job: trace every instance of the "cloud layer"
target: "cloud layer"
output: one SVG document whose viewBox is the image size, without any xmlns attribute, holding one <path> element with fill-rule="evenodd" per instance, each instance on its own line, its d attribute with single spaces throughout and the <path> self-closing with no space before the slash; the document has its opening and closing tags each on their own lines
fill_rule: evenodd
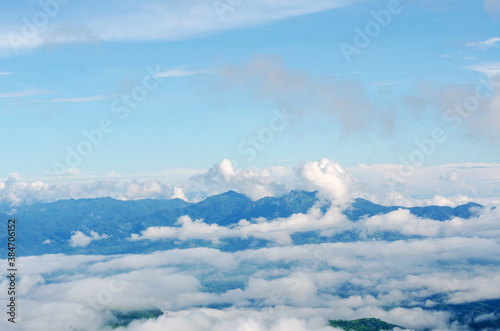
<svg viewBox="0 0 500 331">
<path fill-rule="evenodd" d="M 231 190 L 244 194 L 255 200 L 268 196 L 279 196 L 296 189 L 319 191 L 320 197 L 341 204 L 357 197 L 362 197 L 378 203 L 409 206 L 434 204 L 451 206 L 471 201 L 486 203 L 495 201 L 500 193 L 500 165 L 485 163 L 450 164 L 424 168 L 417 166 L 410 168 L 406 165 L 388 164 L 360 165 L 344 169 L 337 162 L 326 159 L 304 163 L 291 167 L 277 167 L 242 169 L 236 168 L 230 160 L 226 159 L 210 168 L 195 175 L 184 181 L 147 179 L 141 180 L 114 177 L 98 180 L 71 180 L 72 176 L 79 177 L 78 172 L 62 181 L 28 181 L 20 179 L 16 173 L 0 184 L 0 199 L 3 203 L 4 211 L 24 203 L 48 202 L 62 199 L 108 197 L 131 200 L 149 198 L 179 198 L 191 201 L 195 201 Z"/>
<path fill-rule="evenodd" d="M 267 224 L 256 224 L 266 233 L 279 239 L 285 237 L 293 226 L 299 224 L 320 230 L 329 235 L 348 226 L 363 229 L 367 232 L 390 231 L 419 236 L 412 239 L 393 241 L 369 240 L 291 246 L 285 240 L 272 247 L 233 252 L 226 252 L 210 248 L 177 249 L 144 255 L 82 256 L 48 255 L 20 258 L 23 271 L 19 284 L 19 299 L 23 308 L 19 316 L 19 330 L 79 330 L 112 330 L 105 324 L 112 320 L 111 310 L 130 311 L 156 307 L 168 313 L 155 320 L 139 320 L 117 330 L 277 330 L 329 330 L 327 319 L 352 319 L 364 317 L 374 317 L 412 329 L 459 330 L 464 326 L 449 323 L 450 313 L 434 309 L 438 303 L 456 304 L 500 297 L 498 286 L 500 242 L 499 209 L 486 209 L 478 216 L 468 220 L 458 219 L 442 222 L 420 219 L 401 210 L 348 224 L 343 221 L 340 213 L 334 206 L 324 217 L 312 211 L 306 215 L 295 215 L 287 219 L 268 220 Z M 182 239 L 189 236 L 217 240 L 223 231 L 234 235 L 246 225 L 240 222 L 239 229 L 210 228 L 184 217 L 178 221 L 183 226 L 173 234 L 167 231 L 159 233 L 168 237 L 175 235 Z M 2 305 L 7 301 L 6 291 L 1 291 L 0 298 Z M 5 288 L 7 279 L 0 284 Z M 6 327 L 4 318 L 0 325 Z"/>
</svg>

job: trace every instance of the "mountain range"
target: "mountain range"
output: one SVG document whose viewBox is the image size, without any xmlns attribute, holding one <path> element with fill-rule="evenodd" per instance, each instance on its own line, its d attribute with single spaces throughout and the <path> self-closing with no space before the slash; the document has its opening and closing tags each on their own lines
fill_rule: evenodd
<svg viewBox="0 0 500 331">
<path fill-rule="evenodd" d="M 178 218 L 187 214 L 192 219 L 203 219 L 204 223 L 230 227 L 243 219 L 250 221 L 260 218 L 271 219 L 288 217 L 297 213 L 306 213 L 314 204 L 321 203 L 316 192 L 294 190 L 280 197 L 267 197 L 254 201 L 244 195 L 232 191 L 209 197 L 197 203 L 190 203 L 180 199 L 163 200 L 159 199 L 149 199 L 125 201 L 108 198 L 62 200 L 19 207 L 14 214 L 9 215 L 5 212 L 0 215 L 3 219 L 16 218 L 18 255 L 39 255 L 48 253 L 89 254 L 147 253 L 157 250 L 198 246 L 211 247 L 215 244 L 201 240 L 190 240 L 181 243 L 171 240 L 134 242 L 127 239 L 134 233 L 138 234 L 149 227 L 160 226 L 175 226 Z M 470 218 L 481 205 L 474 203 L 470 203 L 455 207 L 437 206 L 415 207 L 409 208 L 398 206 L 383 206 L 358 197 L 343 211 L 350 221 L 356 222 L 365 217 L 388 213 L 402 208 L 417 216 L 443 222 L 454 217 Z M 269 244 L 264 240 L 227 238 L 223 240 L 217 247 L 222 250 L 236 250 Z M 69 241 L 76 231 L 91 237 L 91 231 L 108 236 L 106 240 L 95 240 L 85 246 L 72 247 Z M 330 241 L 352 241 L 357 239 L 355 232 L 331 238 Z M 299 234 L 294 235 L 295 243 L 308 243 L 312 234 Z M 7 251 L 3 246 L 0 251 L 4 258 Z M 383 239 L 397 240 L 393 235 Z M 323 203 L 322 210 L 326 210 L 328 205 Z"/>
</svg>

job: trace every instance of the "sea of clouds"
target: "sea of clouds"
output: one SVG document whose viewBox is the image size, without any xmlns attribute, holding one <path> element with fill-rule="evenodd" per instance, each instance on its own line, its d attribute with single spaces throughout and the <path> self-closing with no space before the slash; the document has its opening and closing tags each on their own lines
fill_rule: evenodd
<svg viewBox="0 0 500 331">
<path fill-rule="evenodd" d="M 17 330 L 112 330 L 105 325 L 114 319 L 110 311 L 132 311 L 156 307 L 167 313 L 155 320 L 139 320 L 116 330 L 335 330 L 328 326 L 328 319 L 349 319 L 373 317 L 416 330 L 424 328 L 435 330 L 462 330 L 463 326 L 449 323 L 450 313 L 431 309 L 439 303 L 457 304 L 500 297 L 500 210 L 491 206 L 482 209 L 477 216 L 467 220 L 458 218 L 443 222 L 421 219 L 402 210 L 353 222 L 348 221 L 337 206 L 333 205 L 324 215 L 314 206 L 308 213 L 275 220 L 263 220 L 252 225 L 243 222 L 234 228 L 219 226 L 211 228 L 200 220 L 194 221 L 186 217 L 180 217 L 181 227 L 169 229 L 150 228 L 137 235 L 136 240 L 160 240 L 177 236 L 180 240 L 198 238 L 216 241 L 222 237 L 257 236 L 272 241 L 268 247 L 234 252 L 225 252 L 218 249 L 197 247 L 157 252 L 145 255 L 135 254 L 96 256 L 43 255 L 20 258 L 18 263 L 20 271 Z M 293 246 L 289 239 L 291 234 L 306 230 L 320 230 L 325 237 L 351 229 L 360 229 L 368 234 L 378 231 L 392 231 L 415 237 L 404 240 L 391 241 L 364 239 L 358 241 L 300 245 Z M 8 299 L 5 291 L 0 291 L 0 301 L 4 307 Z M 0 321 L 1 329 L 7 329 L 9 325 L 5 318 Z M 5 278 L 0 285 L 5 289 L 9 283 Z"/>
<path fill-rule="evenodd" d="M 352 222 L 341 211 L 364 186 L 355 177 L 330 160 L 306 163 L 292 168 L 236 170 L 228 159 L 185 183 L 185 189 L 211 185 L 222 191 L 229 187 L 248 194 L 254 198 L 286 192 L 294 182 L 298 188 L 318 190 L 321 198 L 332 203 L 325 213 L 316 205 L 304 214 L 296 214 L 286 218 L 245 220 L 230 226 L 211 225 L 183 216 L 178 219 L 176 227 L 151 227 L 132 235 L 128 240 L 143 241 L 203 239 L 217 244 L 221 238 L 257 238 L 269 241 L 268 247 L 232 252 L 204 247 L 158 251 L 151 254 L 95 255 L 68 256 L 63 254 L 21 257 L 18 262 L 18 318 L 14 330 L 112 330 L 108 325 L 114 320 L 113 311 L 129 311 L 158 308 L 166 313 L 157 319 L 138 320 L 116 330 L 232 330 L 236 331 L 267 330 L 335 330 L 328 326 L 328 319 L 350 319 L 373 317 L 412 329 L 463 330 L 465 326 L 450 322 L 451 313 L 434 309 L 439 303 L 456 304 L 500 298 L 500 209 L 497 203 L 488 203 L 469 219 L 455 218 L 442 222 L 419 218 L 402 209 Z M 292 234 L 316 230 L 320 237 L 328 237 L 348 231 L 361 231 L 361 239 L 354 242 L 314 243 L 293 245 Z M 404 235 L 405 240 L 385 240 L 373 235 L 380 232 L 391 232 Z M 8 280 L 4 278 L 0 284 L 0 304 L 6 307 Z M 467 198 L 443 198 L 444 204 L 456 204 L 458 200 L 472 200 Z M 15 180 L 0 188 L 15 193 Z M 1 330 L 12 328 L 6 317 L 0 323 Z M 484 320 L 496 315 L 484 315 Z"/>
</svg>

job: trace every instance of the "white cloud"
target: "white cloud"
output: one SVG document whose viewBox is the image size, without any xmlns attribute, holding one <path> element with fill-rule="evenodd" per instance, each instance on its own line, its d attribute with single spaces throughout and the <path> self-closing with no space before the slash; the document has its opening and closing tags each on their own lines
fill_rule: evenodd
<svg viewBox="0 0 500 331">
<path fill-rule="evenodd" d="M 89 272 L 104 273 L 119 269 L 146 269 L 171 266 L 186 263 L 196 265 L 205 265 L 214 267 L 221 270 L 230 270 L 237 267 L 238 263 L 234 254 L 223 252 L 216 249 L 200 247 L 188 249 L 174 249 L 166 251 L 160 251 L 145 255 L 135 255 L 131 254 L 123 256 L 116 256 L 112 258 L 101 258 L 87 268 Z"/>
<path fill-rule="evenodd" d="M 287 218 L 280 218 L 272 220 L 258 219 L 254 223 L 247 220 L 240 220 L 237 225 L 225 227 L 215 224 L 208 224 L 200 220 L 193 220 L 187 216 L 180 217 L 177 222 L 178 227 L 161 226 L 157 227 L 150 227 L 138 234 L 133 234 L 129 239 L 133 241 L 144 240 L 156 240 L 177 238 L 181 240 L 198 239 L 208 240 L 216 243 L 222 238 L 229 238 L 233 237 L 245 239 L 252 237 L 272 241 L 282 245 L 288 245 L 292 244 L 291 234 L 298 232 L 302 232 L 320 230 L 332 232 L 341 232 L 352 227 L 352 223 L 348 221 L 339 209 L 333 208 L 323 215 L 318 208 L 313 208 L 306 214 L 295 214 Z"/>
<path fill-rule="evenodd" d="M 73 247 L 85 247 L 93 241 L 96 240 L 106 239 L 110 237 L 106 234 L 99 235 L 99 234 L 93 231 L 90 231 L 90 236 L 85 235 L 85 234 L 80 231 L 75 231 L 69 240 L 70 246 Z"/>
<path fill-rule="evenodd" d="M 366 198 L 375 202 L 387 205 L 400 205 L 404 206 L 427 205 L 433 204 L 454 206 L 472 201 L 479 202 L 483 201 L 487 203 L 492 198 L 498 197 L 500 193 L 500 164 L 492 163 L 466 163 L 462 164 L 448 164 L 426 167 L 416 167 L 410 170 L 403 165 L 387 164 L 359 165 L 345 170 L 359 180 L 360 186 L 356 195 Z M 419 196 L 421 198 L 416 201 L 415 196 Z M 437 183 L 444 183 L 438 186 Z"/>
<path fill-rule="evenodd" d="M 74 3 L 59 6 L 55 14 L 50 15 L 47 24 L 37 27 L 35 32 L 28 35 L 22 33 L 24 21 L 11 19 L 3 22 L 1 31 L 0 48 L 9 49 L 14 47 L 18 50 L 52 44 L 69 42 L 130 41 L 153 40 L 175 40 L 191 38 L 239 27 L 256 25 L 295 16 L 323 11 L 348 5 L 353 1 L 339 0 L 319 0 L 314 2 L 290 1 L 271 1 L 260 0 L 249 2 L 235 2 L 231 5 L 227 5 L 221 10 L 216 6 L 217 2 L 196 0 L 180 2 L 168 2 L 157 0 L 152 0 L 145 4 L 129 0 L 125 1 L 113 0 L 104 7 L 99 1 L 88 1 L 84 6 Z M 35 3 L 31 4 L 22 3 L 14 6 L 13 10 L 46 14 Z"/>
<path fill-rule="evenodd" d="M 197 220 L 193 221 L 189 216 L 183 216 L 178 219 L 176 223 L 182 227 L 174 227 L 163 226 L 157 227 L 151 227 L 141 232 L 141 236 L 134 234 L 132 235 L 131 240 L 136 241 L 136 240 L 145 239 L 153 240 L 169 238 L 177 238 L 181 240 L 192 239 L 204 239 L 211 240 L 216 243 L 221 236 L 228 236 L 230 232 L 224 227 L 214 224 L 210 224 L 205 223 L 201 220 Z"/>
<path fill-rule="evenodd" d="M 142 181 L 138 180 L 117 179 L 113 178 L 97 180 L 69 180 L 57 182 L 33 181 L 26 181 L 10 177 L 0 183 L 0 199 L 9 203 L 14 206 L 24 203 L 31 204 L 37 202 L 51 202 L 59 199 L 110 197 L 123 200 L 132 200 L 144 198 L 163 198 L 167 199 L 171 197 L 173 193 L 172 185 L 155 180 L 146 180 Z M 75 168 L 71 168 L 68 174 L 74 177 L 79 174 L 79 170 Z"/>
<path fill-rule="evenodd" d="M 189 76 L 193 76 L 201 74 L 209 73 L 209 72 L 205 70 L 193 71 L 188 71 L 180 69 L 172 69 L 162 72 L 161 72 L 155 75 L 155 77 L 163 78 L 184 77 Z"/>
<path fill-rule="evenodd" d="M 285 245 L 289 246 L 293 244 L 292 235 L 301 232 L 318 231 L 320 236 L 327 237 L 347 231 L 359 232 L 364 237 L 370 236 L 375 233 L 387 231 L 408 236 L 420 236 L 432 238 L 460 236 L 458 237 L 467 238 L 479 235 L 482 238 L 500 238 L 500 229 L 495 221 L 500 215 L 500 211 L 489 207 L 482 211 L 479 216 L 466 220 L 456 217 L 447 221 L 437 221 L 418 217 L 412 214 L 406 209 L 401 209 L 385 214 L 365 218 L 356 222 L 349 221 L 340 208 L 332 207 L 324 214 L 320 212 L 319 208 L 314 207 L 306 214 L 296 214 L 286 218 L 280 218 L 268 220 L 261 218 L 252 221 L 248 220 L 241 220 L 236 224 L 225 227 L 215 224 L 208 224 L 201 220 L 193 220 L 187 216 L 180 217 L 177 222 L 177 226 L 162 226 L 150 227 L 138 234 L 132 234 L 129 239 L 133 241 L 175 239 L 184 240 L 200 239 L 210 241 L 216 244 L 223 238 L 238 238 L 242 239 L 255 238 L 267 240 L 279 245 Z"/>
<path fill-rule="evenodd" d="M 445 302 L 459 303 L 498 297 L 500 292 L 495 290 L 498 279 L 498 255 L 500 248 L 498 241 L 485 238 L 484 225 L 472 218 L 470 229 L 463 229 L 460 235 L 450 233 L 450 237 L 403 240 L 391 242 L 373 240 L 342 243 L 316 244 L 288 247 L 272 247 L 230 253 L 208 248 L 180 249 L 149 254 L 132 254 L 109 256 L 80 256 L 48 255 L 21 258 L 20 262 L 24 267 L 23 291 L 18 295 L 23 304 L 23 323 L 18 324 L 22 331 L 35 328 L 40 331 L 62 329 L 69 323 L 92 330 L 101 329 L 111 310 L 131 310 L 157 307 L 169 313 L 157 319 L 136 321 L 123 330 L 173 330 L 181 327 L 187 330 L 234 330 L 252 327 L 256 330 L 332 330 L 328 325 L 328 319 L 352 319 L 364 317 L 374 317 L 409 328 L 420 329 L 424 328 L 448 330 L 454 329 L 448 324 L 449 313 L 421 308 L 429 296 L 444 295 Z M 217 284 L 231 284 L 237 281 L 243 286 L 217 289 Z M 212 309 L 199 307 L 226 303 L 228 308 Z M 498 214 L 487 216 L 498 230 Z M 418 306 L 413 308 L 402 308 L 408 301 Z M 443 261 L 455 267 L 440 268 Z M 3 305 L 8 298 L 0 295 L 0 301 Z M 490 264 L 477 262 L 486 259 L 492 260 Z M 6 326 L 6 320 L 0 320 L 0 327 Z"/>
<path fill-rule="evenodd" d="M 0 93 L 0 98 L 8 98 L 21 97 L 38 95 L 41 94 L 46 93 L 49 91 L 33 89 L 31 90 L 26 90 L 18 91 L 6 92 Z"/>
<path fill-rule="evenodd" d="M 496 47 L 498 46 L 498 42 L 500 42 L 500 37 L 493 37 L 483 41 L 469 42 L 465 45 L 468 47 L 471 47 L 483 49 L 494 47 Z"/>
<path fill-rule="evenodd" d="M 487 63 L 485 64 L 484 64 L 469 66 L 468 69 L 474 70 L 479 72 L 489 77 L 495 77 L 499 75 L 500 75 L 500 63 Z"/>
<path fill-rule="evenodd" d="M 158 198 L 162 199 L 179 198 L 189 201 L 195 201 L 231 190 L 244 194 L 255 200 L 268 196 L 279 196 L 287 193 L 294 189 L 305 190 L 318 190 L 322 198 L 332 199 L 340 203 L 347 202 L 350 198 L 361 197 L 383 204 L 408 206 L 436 204 L 441 205 L 456 205 L 472 201 L 480 203 L 493 202 L 500 193 L 500 165 L 493 163 L 476 163 L 450 164 L 428 167 L 416 167 L 407 175 L 409 169 L 397 164 L 386 164 L 360 165 L 344 169 L 337 163 L 328 159 L 303 163 L 290 167 L 277 167 L 242 169 L 236 168 L 230 160 L 226 159 L 207 170 L 176 169 L 147 175 L 141 174 L 144 178 L 153 177 L 163 177 L 167 180 L 149 179 L 141 180 L 110 173 L 110 177 L 96 180 L 81 174 L 78 169 L 71 169 L 64 181 L 28 181 L 18 176 L 0 180 L 0 199 L 15 206 L 25 203 L 49 202 L 61 199 L 110 197 L 122 200 L 130 200 L 146 198 Z M 436 185 L 436 183 L 446 183 L 446 185 Z"/>
<path fill-rule="evenodd" d="M 182 188 L 177 186 L 175 186 L 174 189 L 174 191 L 170 199 L 180 199 L 186 201 L 188 201 L 188 199 L 185 195 Z"/>
<path fill-rule="evenodd" d="M 299 172 L 307 187 L 309 187 L 315 190 L 319 189 L 320 196 L 329 200 L 337 201 L 341 203 L 352 197 L 350 194 L 351 189 L 355 182 L 355 178 L 348 174 L 340 167 L 339 163 L 326 159 L 324 159 L 318 162 L 309 162 L 300 168 Z"/>
<path fill-rule="evenodd" d="M 409 213 L 409 210 L 401 209 L 384 215 L 377 215 L 369 218 L 360 223 L 363 225 L 361 227 L 362 231 L 374 232 L 377 231 L 396 231 L 405 235 L 417 235 L 434 237 L 438 235 L 441 224 L 433 220 L 421 219 Z"/>
<path fill-rule="evenodd" d="M 255 200 L 268 196 L 278 196 L 287 193 L 293 189 L 318 190 L 321 197 L 342 203 L 351 197 L 351 187 L 356 184 L 356 179 L 344 171 L 339 164 L 331 160 L 326 159 L 316 162 L 309 162 L 292 168 L 274 167 L 259 169 L 237 169 L 230 160 L 226 159 L 215 165 L 205 173 L 192 177 L 191 181 L 193 185 L 190 190 L 194 191 L 194 187 L 198 186 L 198 191 L 202 191 L 208 188 L 214 193 L 221 193 L 231 189 L 246 195 Z"/>
<path fill-rule="evenodd" d="M 293 170 L 282 167 L 267 168 L 261 169 L 235 169 L 231 161 L 226 159 L 220 163 L 215 165 L 204 173 L 193 176 L 188 184 L 188 189 L 193 192 L 208 192 L 208 195 L 222 193 L 228 190 L 233 190 L 246 195 L 255 200 L 259 199 L 266 196 L 274 196 L 283 194 L 289 192 L 285 178 L 294 176 Z"/>
</svg>

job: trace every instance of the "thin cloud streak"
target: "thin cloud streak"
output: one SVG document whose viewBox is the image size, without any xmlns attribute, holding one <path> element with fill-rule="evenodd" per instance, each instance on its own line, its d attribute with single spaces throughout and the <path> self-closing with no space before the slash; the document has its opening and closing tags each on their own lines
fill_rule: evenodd
<svg viewBox="0 0 500 331">
<path fill-rule="evenodd" d="M 172 69 L 162 72 L 161 72 L 155 75 L 155 77 L 160 78 L 167 78 L 182 77 L 193 76 L 201 74 L 206 74 L 211 72 L 207 70 L 191 71 L 190 71 L 179 69 Z"/>
<path fill-rule="evenodd" d="M 46 93 L 49 93 L 49 91 L 44 90 L 32 89 L 30 90 L 14 91 L 10 92 L 6 92 L 0 93 L 0 98 L 7 98 L 22 97 L 38 95 Z"/>
<path fill-rule="evenodd" d="M 468 47 L 478 48 L 483 49 L 494 47 L 496 47 L 499 45 L 496 43 L 500 42 L 500 37 L 494 37 L 492 38 L 488 38 L 490 39 L 483 41 L 469 42 L 465 45 Z"/>
<path fill-rule="evenodd" d="M 85 97 L 65 98 L 60 98 L 48 100 L 33 100 L 33 102 L 44 103 L 80 103 L 91 102 L 108 99 L 111 98 L 118 96 L 116 95 L 102 95 L 98 96 Z"/>
</svg>

